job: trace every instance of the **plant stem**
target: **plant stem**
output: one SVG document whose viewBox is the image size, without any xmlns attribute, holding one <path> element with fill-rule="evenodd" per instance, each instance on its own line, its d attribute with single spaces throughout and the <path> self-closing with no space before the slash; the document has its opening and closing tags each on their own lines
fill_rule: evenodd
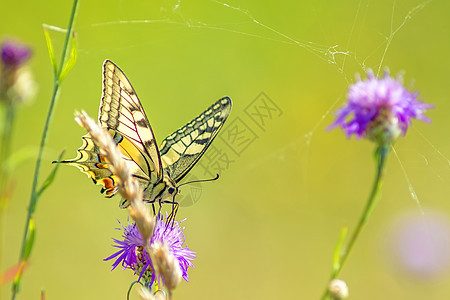
<svg viewBox="0 0 450 300">
<path fill-rule="evenodd" d="M 6 204 L 7 189 L 9 184 L 9 171 L 8 160 L 10 155 L 11 147 L 11 139 L 12 135 L 15 112 L 16 103 L 10 103 L 6 108 L 2 136 L 1 140 L 0 159 L 0 210 L 1 212 Z"/>
<path fill-rule="evenodd" d="M 11 144 L 11 139 L 14 119 L 15 111 L 15 103 L 10 103 L 6 108 L 3 131 L 2 136 L 2 143 L 0 153 L 0 163 L 2 167 L 0 174 L 2 180 L 6 173 L 6 163 L 8 158 L 10 154 Z"/>
<path fill-rule="evenodd" d="M 5 217 L 4 215 L 8 200 L 10 192 L 8 189 L 10 188 L 10 177 L 9 179 L 10 172 L 9 168 L 8 161 L 10 155 L 11 145 L 11 140 L 14 121 L 15 111 L 15 107 L 16 107 L 14 103 L 10 103 L 6 108 L 3 128 L 2 129 L 1 145 L 0 154 L 0 270 L 3 270 L 3 247 L 5 244 L 4 235 L 5 221 Z M 0 289 L 0 299 L 2 298 L 1 293 L 1 286 Z"/>
<path fill-rule="evenodd" d="M 337 277 L 340 273 L 358 238 L 369 218 L 375 206 L 377 197 L 380 190 L 381 190 L 382 178 L 384 171 L 385 164 L 389 150 L 389 145 L 384 145 L 378 147 L 376 151 L 376 157 L 377 167 L 376 174 L 370 194 L 365 206 L 363 210 L 358 223 L 352 234 L 348 243 L 341 257 L 338 267 L 332 271 L 329 281 Z M 324 300 L 329 294 L 327 286 L 321 298 Z"/>
<path fill-rule="evenodd" d="M 50 124 L 52 117 L 55 104 L 59 94 L 61 84 L 61 80 L 60 76 L 64 68 L 66 59 L 68 58 L 70 39 L 72 34 L 74 22 L 78 6 L 78 0 L 74 0 L 64 44 L 60 63 L 58 71 L 55 75 L 53 91 L 47 116 L 42 135 L 40 146 L 36 163 L 33 182 L 25 227 L 22 243 L 21 252 L 19 260 L 19 264 L 23 263 L 25 253 L 28 234 L 30 229 L 29 225 L 35 211 L 37 200 L 38 200 L 36 196 L 40 169 L 43 152 L 46 142 Z M 12 299 L 14 300 L 19 289 L 19 284 L 20 280 L 14 280 L 12 291 Z M 20 278 L 22 270 L 20 269 L 18 275 L 17 273 L 16 278 Z"/>
</svg>

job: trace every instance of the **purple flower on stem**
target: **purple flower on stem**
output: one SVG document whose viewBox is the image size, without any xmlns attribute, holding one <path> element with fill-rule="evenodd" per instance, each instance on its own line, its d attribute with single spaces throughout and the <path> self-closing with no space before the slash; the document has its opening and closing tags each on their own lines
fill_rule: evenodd
<svg viewBox="0 0 450 300">
<path fill-rule="evenodd" d="M 26 102 L 34 97 L 36 90 L 36 84 L 30 71 L 27 67 L 26 63 L 31 56 L 31 49 L 28 47 L 18 42 L 11 40 L 5 40 L 0 46 L 0 65 L 1 69 L 0 74 L 0 101 L 8 105 L 15 103 L 22 103 Z"/>
<path fill-rule="evenodd" d="M 153 264 L 145 248 L 145 243 L 140 234 L 138 229 L 134 223 L 126 226 L 122 225 L 123 235 L 123 240 L 113 239 L 115 243 L 113 246 L 121 249 L 104 260 L 110 260 L 115 258 L 113 265 L 113 271 L 120 263 L 126 269 L 128 268 L 133 270 L 135 274 L 139 274 L 139 280 L 142 278 L 146 283 L 153 284 L 155 277 Z M 157 218 L 154 233 L 150 242 L 150 247 L 159 243 L 168 245 L 169 253 L 173 255 L 178 262 L 184 279 L 188 282 L 188 275 L 187 273 L 188 267 L 193 267 L 192 261 L 196 257 L 195 252 L 183 246 L 185 239 L 183 231 L 184 229 L 179 226 L 179 222 L 175 222 L 167 226 L 162 216 Z"/>
<path fill-rule="evenodd" d="M 28 47 L 17 42 L 11 40 L 7 40 L 2 43 L 1 48 L 1 61 L 4 67 L 14 68 L 18 67 L 25 62 L 31 57 L 31 49 Z"/>
<path fill-rule="evenodd" d="M 450 223 L 447 216 L 432 212 L 428 212 L 424 215 L 408 215 L 400 219 L 392 231 L 390 228 L 391 235 L 389 239 L 389 243 L 392 248 L 387 248 L 392 260 L 391 264 L 396 271 L 401 271 L 405 272 L 409 275 L 422 280 L 428 279 L 429 280 L 436 279 L 449 273 L 450 269 Z"/>
<path fill-rule="evenodd" d="M 364 137 L 381 144 L 389 144 L 395 140 L 399 135 L 405 135 L 412 118 L 428 122 L 431 121 L 423 114 L 426 110 L 434 106 L 417 101 L 418 93 L 411 93 L 401 84 L 401 78 L 394 79 L 390 77 L 389 72 L 386 71 L 383 78 L 377 78 L 370 69 L 367 73 L 367 79 L 363 81 L 359 80 L 354 84 L 350 86 L 348 93 L 348 101 L 343 107 L 336 111 L 337 118 L 334 123 L 330 125 L 329 130 L 339 126 L 344 130 L 349 137 L 354 134 L 359 138 Z"/>
</svg>

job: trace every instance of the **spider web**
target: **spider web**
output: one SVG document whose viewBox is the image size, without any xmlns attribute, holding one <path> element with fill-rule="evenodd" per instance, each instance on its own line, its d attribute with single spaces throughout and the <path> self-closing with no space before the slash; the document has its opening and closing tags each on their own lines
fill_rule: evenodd
<svg viewBox="0 0 450 300">
<path fill-rule="evenodd" d="M 281 44 L 291 45 L 309 53 L 314 57 L 333 67 L 340 74 L 348 86 L 355 72 L 366 73 L 369 64 L 379 76 L 385 66 L 384 63 L 395 37 L 411 23 L 417 15 L 423 11 L 430 4 L 431 0 L 418 2 L 414 5 L 401 3 L 396 0 L 392 1 L 389 26 L 387 32 L 375 32 L 381 40 L 372 45 L 370 53 L 358 49 L 359 42 L 365 38 L 362 28 L 367 20 L 369 12 L 373 3 L 369 0 L 359 0 L 357 4 L 352 25 L 345 44 L 325 44 L 312 41 L 303 40 L 277 29 L 275 25 L 268 24 L 262 19 L 246 8 L 229 2 L 210 0 L 203 2 L 208 8 L 226 16 L 230 16 L 233 21 L 223 22 L 215 22 L 215 20 L 206 20 L 195 17 L 193 13 L 188 11 L 188 4 L 181 0 L 168 0 L 159 5 L 159 14 L 155 17 L 144 19 L 121 19 L 108 22 L 93 23 L 88 27 L 98 27 L 118 25 L 134 25 L 139 24 L 179 26 L 199 31 L 211 31 L 243 36 L 250 39 L 258 39 Z M 324 127 L 324 121 L 329 118 L 330 114 L 345 98 L 341 95 L 334 100 L 304 136 L 290 141 L 276 149 L 272 149 L 270 153 L 246 166 L 248 171 L 264 163 L 268 158 L 283 156 L 284 152 L 302 143 L 306 146 L 303 175 L 306 179 L 308 171 L 308 156 L 313 138 L 316 132 Z M 417 204 L 419 210 L 423 212 L 419 198 L 404 166 L 401 156 L 394 150 L 394 154 L 399 164 L 409 190 L 410 196 Z M 450 160 L 422 133 L 417 128 L 413 128 L 446 165 L 450 165 Z M 121 3 L 120 8 L 126 7 L 125 3 Z"/>
<path fill-rule="evenodd" d="M 317 62 L 321 66 L 332 69 L 342 84 L 341 94 L 328 99 L 317 115 L 309 123 L 308 129 L 279 143 L 274 143 L 259 130 L 258 134 L 268 147 L 260 151 L 261 155 L 256 158 L 246 156 L 245 163 L 243 158 L 238 158 L 240 165 L 232 165 L 230 169 L 240 169 L 236 176 L 246 182 L 250 174 L 256 173 L 271 161 L 285 163 L 298 156 L 293 164 L 301 165 L 297 174 L 299 182 L 288 181 L 286 189 L 297 189 L 296 198 L 309 199 L 308 182 L 315 180 L 310 174 L 314 164 L 315 145 L 332 118 L 331 113 L 345 101 L 345 92 L 355 73 L 363 74 L 371 67 L 378 76 L 383 72 L 396 41 L 405 33 L 411 33 L 415 19 L 429 8 L 431 0 L 419 1 L 407 1 L 393 0 L 387 5 L 382 1 L 384 6 L 390 8 L 383 13 L 386 20 L 384 27 L 368 28 L 370 20 L 375 17 L 371 13 L 380 2 L 369 0 L 354 1 L 350 30 L 342 37 L 334 38 L 340 30 L 333 31 L 334 21 L 313 23 L 323 31 L 323 36 L 313 37 L 307 34 L 307 29 L 298 34 L 284 24 L 275 23 L 254 6 L 250 9 L 252 3 L 236 5 L 237 1 L 226 1 L 208 0 L 200 1 L 207 11 L 213 12 L 213 15 L 201 14 L 191 9 L 190 1 L 178 0 L 167 0 L 155 4 L 156 12 L 145 12 L 152 15 L 141 19 L 126 11 L 127 2 L 123 1 L 118 9 L 118 14 L 109 21 L 92 22 L 83 29 L 113 28 L 120 26 L 146 31 L 155 29 L 180 28 L 196 34 L 218 34 L 274 44 L 287 51 L 293 49 Z M 434 143 L 432 138 L 413 125 L 407 134 L 415 133 L 428 149 L 412 149 L 417 168 L 433 172 L 440 188 L 448 186 L 450 174 L 450 161 L 445 151 Z M 419 213 L 424 214 L 429 200 L 426 196 L 422 199 L 420 192 L 416 192 L 417 179 L 413 176 L 406 152 L 396 145 L 392 150 L 393 165 L 389 171 L 397 171 L 403 179 L 406 189 L 401 192 L 402 197 L 408 196 L 411 202 Z M 187 185 L 195 198 L 201 197 L 203 187 L 209 184 Z M 118 43 L 122 49 L 145 46 L 145 41 L 135 41 L 130 44 Z M 219 136 L 212 145 L 220 143 L 220 137 L 233 117 L 241 112 L 234 110 Z M 276 199 L 278 206 L 289 206 L 293 200 Z M 296 212 L 293 208 L 282 216 L 287 220 L 291 219 Z M 250 205 L 264 216 L 264 205 Z M 79 50 L 88 54 L 94 49 L 86 47 Z M 324 14 L 319 6 L 316 10 L 308 13 Z M 187 180 L 211 178 L 211 176 L 199 176 Z M 248 217 L 253 211 L 244 217 L 254 221 L 257 217 Z M 155 128 L 157 123 L 152 117 L 150 121 Z M 238 208 L 232 214 L 238 214 Z M 153 128 L 157 136 L 158 130 Z M 207 158 L 203 157 L 199 163 Z M 193 172 L 198 172 L 194 167 Z M 207 153 L 212 151 L 211 147 Z"/>
</svg>

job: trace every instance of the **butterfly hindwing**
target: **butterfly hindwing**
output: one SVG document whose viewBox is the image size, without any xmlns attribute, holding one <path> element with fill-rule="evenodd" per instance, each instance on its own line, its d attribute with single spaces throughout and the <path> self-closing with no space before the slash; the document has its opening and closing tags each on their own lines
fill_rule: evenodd
<svg viewBox="0 0 450 300">
<path fill-rule="evenodd" d="M 165 170 L 171 178 L 177 183 L 185 176 L 201 157 L 207 149 L 221 128 L 231 112 L 232 103 L 230 97 L 224 97 L 216 102 L 201 114 L 166 138 L 161 144 L 160 151 L 161 159 Z"/>
<path fill-rule="evenodd" d="M 107 197 L 112 197 L 117 193 L 118 179 L 111 171 L 105 158 L 99 154 L 99 149 L 94 143 L 89 134 L 82 136 L 83 144 L 77 151 L 77 157 L 71 160 L 60 161 L 60 163 L 65 163 L 77 167 L 97 184 L 103 185 L 101 192 Z M 114 134 L 113 138 L 117 141 L 118 136 Z"/>
</svg>

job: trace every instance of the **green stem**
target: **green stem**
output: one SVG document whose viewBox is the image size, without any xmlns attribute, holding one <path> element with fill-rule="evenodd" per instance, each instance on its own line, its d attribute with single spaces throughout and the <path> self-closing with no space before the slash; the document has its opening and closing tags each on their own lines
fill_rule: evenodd
<svg viewBox="0 0 450 300">
<path fill-rule="evenodd" d="M 376 153 L 377 167 L 376 174 L 372 188 L 367 202 L 361 215 L 358 223 L 352 234 L 348 243 L 341 257 L 338 267 L 332 271 L 330 278 L 328 283 L 339 275 L 353 248 L 358 238 L 369 218 L 375 206 L 378 194 L 381 189 L 382 180 L 386 159 L 389 152 L 389 146 L 387 145 L 377 147 Z M 328 287 L 327 287 L 322 295 L 321 299 L 325 299 L 329 296 Z"/>
<path fill-rule="evenodd" d="M 4 121 L 4 125 L 2 134 L 0 154 L 0 209 L 1 211 L 6 203 L 4 203 L 7 190 L 8 185 L 9 181 L 9 171 L 8 160 L 10 155 L 11 147 L 11 139 L 12 135 L 15 112 L 15 103 L 10 103 L 6 108 Z"/>
<path fill-rule="evenodd" d="M 60 76 L 65 66 L 65 63 L 69 54 L 69 46 L 74 24 L 74 22 L 78 6 L 78 0 L 74 0 L 64 44 L 60 63 L 58 71 L 55 75 L 54 87 L 46 120 L 44 127 L 37 159 L 35 169 L 28 211 L 22 243 L 21 252 L 19 262 L 19 264 L 23 263 L 27 246 L 27 239 L 30 229 L 30 223 L 35 211 L 37 200 L 38 200 L 36 196 L 41 163 L 44 149 L 46 142 L 50 124 L 55 106 L 59 93 L 61 84 L 61 80 Z M 15 299 L 19 289 L 19 284 L 20 280 L 14 280 L 12 291 L 12 299 Z M 16 277 L 20 278 L 22 270 L 21 272 Z"/>
<path fill-rule="evenodd" d="M 0 153 L 0 163 L 2 167 L 0 175 L 2 180 L 7 171 L 6 169 L 6 163 L 10 153 L 11 145 L 11 139 L 14 119 L 15 111 L 15 103 L 10 103 L 6 108 L 6 113 L 2 137 L 2 143 Z"/>
<path fill-rule="evenodd" d="M 5 203 L 6 199 L 5 198 L 9 181 L 9 171 L 8 160 L 10 155 L 11 145 L 11 139 L 12 135 L 15 112 L 15 103 L 10 103 L 6 108 L 4 121 L 4 125 L 2 134 L 0 154 L 0 210 L 3 210 Z"/>
<path fill-rule="evenodd" d="M 5 218 L 4 213 L 7 205 L 9 192 L 8 189 L 10 184 L 8 160 L 10 155 L 11 145 L 11 140 L 13 128 L 15 111 L 15 103 L 10 103 L 6 108 L 3 128 L 1 141 L 0 158 L 0 270 L 3 270 L 3 245 L 5 245 L 4 234 L 5 222 Z M 1 286 L 0 289 L 0 299 L 2 298 L 1 293 Z"/>
</svg>

